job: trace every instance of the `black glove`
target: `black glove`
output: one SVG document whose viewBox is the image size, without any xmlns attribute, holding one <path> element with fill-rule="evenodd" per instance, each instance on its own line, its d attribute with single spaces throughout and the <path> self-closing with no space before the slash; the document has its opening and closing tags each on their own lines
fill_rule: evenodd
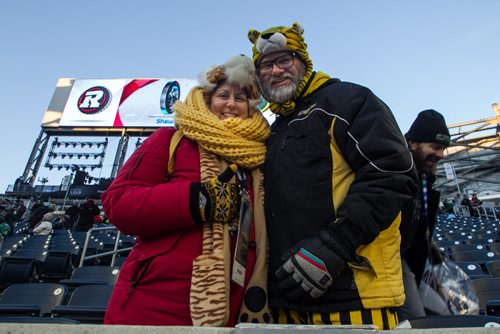
<svg viewBox="0 0 500 334">
<path fill-rule="evenodd" d="M 288 260 L 276 271 L 275 276 L 278 282 L 278 286 L 288 300 L 293 300 L 311 297 L 315 299 L 323 295 L 331 285 L 333 283 L 333 279 L 339 275 L 345 267 L 345 260 L 329 247 L 319 237 L 313 237 L 301 241 L 282 255 L 282 260 Z"/>
<path fill-rule="evenodd" d="M 201 223 L 209 222 L 214 223 L 229 223 L 239 216 L 241 193 L 241 186 L 238 184 L 228 183 L 235 174 L 238 167 L 232 163 L 218 178 L 213 178 L 206 182 L 200 183 L 192 183 L 190 190 L 190 207 L 193 218 L 196 222 Z"/>
</svg>

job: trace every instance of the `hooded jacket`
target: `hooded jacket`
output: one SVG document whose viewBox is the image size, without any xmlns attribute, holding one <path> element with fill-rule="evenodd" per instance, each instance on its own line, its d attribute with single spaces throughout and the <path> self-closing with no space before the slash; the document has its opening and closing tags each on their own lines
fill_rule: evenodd
<svg viewBox="0 0 500 334">
<path fill-rule="evenodd" d="M 295 111 L 291 115 L 278 117 L 272 127 L 272 133 L 267 143 L 268 148 L 265 166 L 265 207 L 270 247 L 269 283 L 270 305 L 301 311 L 324 312 L 345 311 L 400 306 L 404 303 L 400 250 L 400 227 L 402 208 L 410 205 L 416 186 L 417 178 L 406 142 L 389 108 L 367 88 L 335 79 L 330 79 L 311 94 L 296 103 Z M 371 270 L 356 269 L 352 266 L 347 266 L 326 293 L 311 304 L 297 303 L 284 299 L 272 275 L 284 262 L 282 254 L 301 240 L 318 235 L 321 230 L 326 230 L 340 244 L 348 242 L 357 255 L 365 258 L 370 262 Z"/>
<path fill-rule="evenodd" d="M 169 325 L 192 326 L 189 298 L 193 261 L 202 252 L 202 227 L 193 221 L 189 207 L 190 183 L 200 181 L 200 159 L 198 145 L 185 137 L 180 141 L 175 151 L 175 167 L 172 174 L 167 176 L 167 166 L 169 159 L 169 144 L 176 129 L 168 128 L 160 128 L 152 134 L 128 160 L 106 192 L 102 195 L 103 207 L 111 222 L 123 233 L 137 236 L 136 243 L 122 268 L 106 311 L 104 323 L 111 324 L 145 325 L 162 326 Z M 229 326 L 234 326 L 243 297 L 244 290 L 231 282 Z M 249 249 L 245 284 L 250 279 L 256 256 L 253 228 Z"/>
</svg>

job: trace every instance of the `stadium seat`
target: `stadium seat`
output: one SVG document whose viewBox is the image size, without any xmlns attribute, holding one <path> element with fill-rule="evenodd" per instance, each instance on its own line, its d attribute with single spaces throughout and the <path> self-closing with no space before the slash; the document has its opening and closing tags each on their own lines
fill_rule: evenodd
<svg viewBox="0 0 500 334">
<path fill-rule="evenodd" d="M 477 244 L 462 244 L 460 245 L 454 245 L 449 247 L 449 249 L 452 254 L 455 253 L 467 251 L 474 251 L 478 250 L 483 251 L 487 249 L 485 245 Z"/>
<path fill-rule="evenodd" d="M 488 249 L 497 253 L 498 254 L 500 254 L 500 243 L 497 242 L 495 243 L 488 244 Z"/>
<path fill-rule="evenodd" d="M 85 266 L 78 268 L 74 269 L 73 273 L 69 279 L 63 279 L 58 282 L 67 286 L 71 289 L 75 288 L 82 285 L 94 285 L 98 284 L 103 285 L 114 285 L 118 277 L 119 272 L 120 268 L 116 267 L 102 266 Z"/>
<path fill-rule="evenodd" d="M 109 299 L 114 287 L 113 285 L 84 285 L 75 289 L 66 305 L 56 306 L 51 313 L 53 317 L 65 317 L 73 319 L 83 323 L 102 324 Z"/>
<path fill-rule="evenodd" d="M 77 321 L 72 319 L 64 318 L 41 317 L 20 316 L 18 317 L 9 317 L 1 318 L 0 316 L 0 323 L 36 323 L 57 324 L 79 324 L 81 323 Z"/>
<path fill-rule="evenodd" d="M 5 287 L 13 284 L 22 283 L 31 283 L 35 281 L 34 274 L 35 276 L 35 260 L 23 258 L 8 257 L 3 259 L 0 265 L 0 285 Z"/>
<path fill-rule="evenodd" d="M 483 270 L 483 269 L 479 263 L 473 262 L 456 262 L 457 265 L 472 279 L 489 277 Z"/>
<path fill-rule="evenodd" d="M 414 328 L 419 329 L 442 328 L 456 328 L 479 327 L 500 327 L 500 317 L 481 315 L 440 315 L 438 316 L 428 316 L 409 319 L 400 323 L 397 328 Z"/>
<path fill-rule="evenodd" d="M 15 284 L 5 289 L 0 298 L 0 316 L 41 316 L 48 315 L 54 307 L 61 304 L 67 292 L 67 289 L 64 285 L 52 283 L 26 283 L 24 284 Z"/>
<path fill-rule="evenodd" d="M 482 314 L 486 314 L 486 305 L 489 301 L 494 300 L 500 300 L 500 278 L 479 278 L 471 281 L 478 297 L 479 301 L 480 313 Z"/>
<path fill-rule="evenodd" d="M 476 262 L 480 264 L 485 264 L 488 262 L 500 259 L 500 256 L 494 252 L 486 250 L 478 250 L 474 251 L 470 251 L 458 252 L 452 254 L 452 257 L 455 262 Z"/>
<path fill-rule="evenodd" d="M 490 275 L 491 275 L 494 277 L 500 277 L 500 260 L 496 260 L 498 261 L 491 261 L 486 263 L 486 267 Z"/>
</svg>

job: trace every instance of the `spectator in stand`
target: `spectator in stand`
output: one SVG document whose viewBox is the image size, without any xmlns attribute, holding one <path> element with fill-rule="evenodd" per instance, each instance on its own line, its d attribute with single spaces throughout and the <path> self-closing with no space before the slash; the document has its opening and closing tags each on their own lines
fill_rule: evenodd
<svg viewBox="0 0 500 334">
<path fill-rule="evenodd" d="M 405 136 L 420 178 L 420 188 L 414 202 L 414 217 L 408 217 L 412 223 L 404 225 L 412 228 L 402 231 L 403 276 L 406 298 L 404 305 L 398 310 L 399 320 L 425 316 L 425 311 L 418 289 L 426 262 L 430 257 L 429 251 L 432 247 L 431 240 L 435 224 L 440 198 L 440 193 L 432 188 L 435 181 L 437 164 L 444 156 L 444 151 L 450 143 L 450 135 L 444 117 L 435 110 L 425 110 L 420 112 Z"/>
<path fill-rule="evenodd" d="M 35 210 L 32 210 L 30 217 L 28 219 L 28 225 L 29 229 L 33 229 L 42 219 L 43 217 L 46 213 L 54 211 L 52 208 L 47 205 L 37 205 Z"/>
<path fill-rule="evenodd" d="M 65 212 L 64 227 L 67 229 L 72 229 L 78 217 L 79 213 L 79 207 L 80 203 L 78 200 L 74 200 L 72 204 Z"/>
<path fill-rule="evenodd" d="M 0 225 L 0 236 L 5 237 L 9 236 L 11 233 L 11 229 L 9 224 L 5 222 L 1 222 Z"/>
<path fill-rule="evenodd" d="M 470 201 L 471 215 L 473 217 L 477 217 L 479 216 L 479 212 L 478 207 L 482 205 L 482 201 L 478 199 L 477 194 L 473 193 L 475 194 L 472 194 L 472 197 Z"/>
<path fill-rule="evenodd" d="M 470 216 L 474 215 L 473 214 L 472 210 L 473 211 L 470 199 L 469 199 L 467 194 L 463 194 L 463 197 L 460 203 L 462 206 L 466 206 L 468 209 Z"/>
<path fill-rule="evenodd" d="M 8 224 L 11 232 L 13 230 L 15 219 L 15 209 L 13 205 L 10 201 L 5 201 L 3 206 L 0 209 L 0 218 L 1 222 Z"/>
<path fill-rule="evenodd" d="M 40 222 L 34 227 L 33 232 L 34 235 L 49 235 L 52 230 L 53 226 L 52 222 L 54 219 L 54 214 L 51 212 L 45 214 Z"/>
<path fill-rule="evenodd" d="M 16 202 L 14 216 L 17 221 L 20 221 L 22 218 L 27 209 L 24 203 L 21 199 L 17 199 Z"/>
<path fill-rule="evenodd" d="M 31 207 L 31 212 L 33 212 L 40 207 L 44 206 L 41 202 L 39 198 L 35 196 L 34 198 L 33 196 L 33 201 L 34 201 L 33 205 Z"/>
<path fill-rule="evenodd" d="M 94 216 L 99 215 L 100 211 L 99 207 L 95 203 L 93 199 L 87 198 L 85 202 L 79 206 L 79 217 L 76 224 L 75 231 L 87 231 L 93 227 L 94 221 Z"/>
</svg>

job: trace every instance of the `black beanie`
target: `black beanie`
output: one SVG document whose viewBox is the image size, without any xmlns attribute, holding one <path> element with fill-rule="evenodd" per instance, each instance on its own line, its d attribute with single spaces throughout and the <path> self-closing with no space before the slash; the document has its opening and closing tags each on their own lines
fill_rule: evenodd
<svg viewBox="0 0 500 334">
<path fill-rule="evenodd" d="M 405 135 L 405 139 L 417 142 L 425 142 L 442 144 L 448 146 L 450 142 L 450 135 L 444 117 L 437 111 L 431 109 L 420 112 L 408 131 Z"/>
</svg>

